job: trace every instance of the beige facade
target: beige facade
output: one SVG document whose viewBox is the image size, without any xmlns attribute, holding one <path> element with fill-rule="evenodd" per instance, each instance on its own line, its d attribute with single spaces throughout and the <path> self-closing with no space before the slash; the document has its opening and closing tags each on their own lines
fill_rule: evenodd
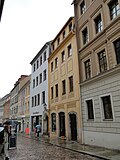
<svg viewBox="0 0 120 160">
<path fill-rule="evenodd" d="M 70 17 L 58 34 L 56 36 L 52 42 L 52 52 L 48 60 L 48 70 L 49 68 L 48 75 L 48 97 L 50 117 L 49 116 L 50 122 L 50 126 L 49 128 L 51 137 L 60 137 L 65 138 L 68 140 L 76 140 L 81 141 L 81 130 L 80 109 L 80 101 L 79 84 L 79 80 L 78 61 L 78 57 L 76 45 L 76 40 L 74 28 L 74 18 Z"/>
<path fill-rule="evenodd" d="M 10 115 L 10 95 L 9 93 L 6 97 L 6 99 L 4 105 L 3 119 L 3 123 L 4 122 L 9 119 Z"/>
<path fill-rule="evenodd" d="M 120 149 L 120 115 L 119 117 L 120 109 L 119 105 L 120 103 L 120 57 L 120 1 L 118 0 L 74 0 L 74 5 L 76 28 L 77 44 L 78 48 L 79 58 L 80 80 L 81 107 L 83 120 L 83 125 L 82 129 L 83 135 L 83 143 L 101 146 L 107 147 L 109 148 Z"/>
<path fill-rule="evenodd" d="M 19 84 L 18 100 L 18 111 L 17 118 L 19 123 L 18 130 L 21 132 L 26 132 L 26 128 L 29 128 L 30 112 L 30 76 L 25 76 L 24 79 L 21 80 Z"/>
</svg>

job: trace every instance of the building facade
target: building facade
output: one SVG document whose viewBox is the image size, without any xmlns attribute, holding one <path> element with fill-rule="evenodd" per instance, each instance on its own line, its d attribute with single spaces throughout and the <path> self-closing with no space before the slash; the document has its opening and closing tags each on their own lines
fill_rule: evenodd
<svg viewBox="0 0 120 160">
<path fill-rule="evenodd" d="M 5 100 L 4 106 L 3 117 L 3 122 L 7 121 L 9 119 L 10 115 L 10 94 L 7 94 Z"/>
<path fill-rule="evenodd" d="M 31 132 L 33 132 L 35 128 L 36 125 L 40 124 L 41 126 L 41 134 L 47 134 L 48 132 L 48 110 L 47 112 L 48 106 L 48 58 L 51 50 L 50 43 L 51 42 L 47 42 L 41 49 L 38 53 L 33 59 L 30 63 L 32 68 L 31 78 L 30 93 L 30 127 Z"/>
<path fill-rule="evenodd" d="M 82 119 L 82 131 L 83 133 L 82 142 L 86 144 L 101 146 L 116 149 L 120 149 L 120 87 L 120 0 L 73 0 L 74 7 L 77 43 L 79 58 L 80 80 L 81 101 Z"/>
<path fill-rule="evenodd" d="M 22 79 L 19 83 L 18 99 L 18 111 L 17 115 L 18 125 L 19 123 L 18 127 L 18 131 L 21 132 L 26 132 L 26 128 L 29 128 L 30 114 L 29 110 L 30 111 L 29 107 L 30 109 L 30 76 L 26 75 L 24 79 Z"/>
<path fill-rule="evenodd" d="M 50 127 L 49 129 L 50 133 L 50 137 L 56 137 L 65 138 L 68 140 L 76 140 L 81 141 L 81 131 L 80 110 L 80 101 L 79 82 L 79 78 L 78 61 L 78 57 L 76 44 L 76 40 L 74 28 L 74 17 L 70 17 L 63 27 L 53 40 L 51 44 L 52 50 L 51 54 L 49 57 L 49 69 L 48 88 L 49 97 L 48 95 L 49 103 L 50 123 Z"/>
</svg>

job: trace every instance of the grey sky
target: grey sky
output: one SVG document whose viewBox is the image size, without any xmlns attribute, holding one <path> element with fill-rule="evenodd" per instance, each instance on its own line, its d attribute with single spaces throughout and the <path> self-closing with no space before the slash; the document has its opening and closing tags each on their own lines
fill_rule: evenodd
<svg viewBox="0 0 120 160">
<path fill-rule="evenodd" d="M 0 97 L 2 97 L 6 94 L 9 93 L 14 86 L 14 84 L 20 76 L 20 75 L 25 74 L 29 75 L 31 72 L 31 67 L 29 63 L 38 52 L 44 44 L 48 41 L 52 40 L 70 17 L 74 15 L 74 11 L 73 6 L 72 4 L 71 6 L 72 0 L 16 0 L 5 0 L 2 17 L 0 25 Z"/>
</svg>

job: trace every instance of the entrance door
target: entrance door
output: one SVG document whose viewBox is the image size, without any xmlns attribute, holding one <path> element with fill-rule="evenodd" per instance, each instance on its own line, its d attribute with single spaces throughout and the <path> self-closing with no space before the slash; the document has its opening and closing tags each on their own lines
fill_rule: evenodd
<svg viewBox="0 0 120 160">
<path fill-rule="evenodd" d="M 60 137 L 63 136 L 65 136 L 65 113 L 64 112 L 60 112 L 59 115 L 59 131 Z"/>
<path fill-rule="evenodd" d="M 74 114 L 71 114 L 69 115 L 70 119 L 70 124 L 71 136 L 71 140 L 77 140 L 77 127 L 76 118 L 76 114 L 72 113 Z"/>
</svg>

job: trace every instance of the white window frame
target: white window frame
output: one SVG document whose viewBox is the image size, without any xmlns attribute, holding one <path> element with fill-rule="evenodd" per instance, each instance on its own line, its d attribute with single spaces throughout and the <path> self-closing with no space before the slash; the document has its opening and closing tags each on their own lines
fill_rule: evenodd
<svg viewBox="0 0 120 160">
<path fill-rule="evenodd" d="M 92 97 L 93 98 L 89 98 L 84 100 L 85 108 L 85 117 L 86 121 L 89 121 L 92 122 L 90 121 L 95 122 L 96 120 L 95 111 L 94 98 Z M 87 102 L 85 102 L 89 100 L 92 100 L 93 104 L 93 109 L 94 119 L 88 119 L 88 115 Z"/>
<path fill-rule="evenodd" d="M 101 119 L 102 123 L 104 120 L 105 122 L 108 121 L 113 121 L 111 122 L 115 121 L 115 118 L 113 104 L 112 93 L 109 93 L 101 95 L 99 97 L 100 110 L 101 114 Z M 111 103 L 111 107 L 112 111 L 113 119 L 105 119 L 104 115 L 104 111 L 102 101 L 102 97 L 106 97 L 104 96 L 110 96 Z"/>
</svg>

